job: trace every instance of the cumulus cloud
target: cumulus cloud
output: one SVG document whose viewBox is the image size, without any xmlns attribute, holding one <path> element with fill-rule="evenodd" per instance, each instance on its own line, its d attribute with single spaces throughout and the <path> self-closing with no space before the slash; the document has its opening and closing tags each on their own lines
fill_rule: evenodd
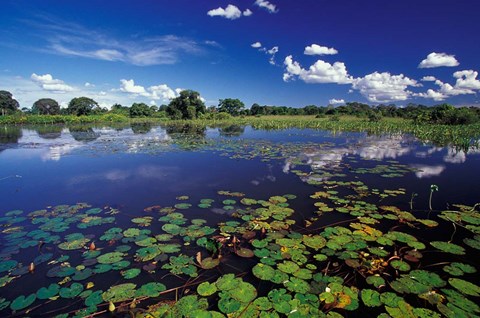
<svg viewBox="0 0 480 318">
<path fill-rule="evenodd" d="M 443 165 L 427 166 L 429 165 L 413 165 L 413 167 L 417 170 L 415 173 L 416 177 L 421 179 L 422 178 L 428 178 L 438 176 L 444 171 L 446 167 Z"/>
<path fill-rule="evenodd" d="M 381 102 L 404 101 L 408 99 L 413 93 L 407 89 L 410 86 L 419 86 L 416 81 L 407 77 L 402 74 L 396 75 L 392 75 L 387 72 L 380 73 L 375 72 L 360 78 L 356 78 L 353 82 L 353 88 L 360 91 L 361 94 L 371 102 Z"/>
<path fill-rule="evenodd" d="M 144 96 L 148 96 L 148 94 L 143 86 L 135 85 L 133 78 L 129 80 L 123 79 L 120 80 L 121 84 L 120 91 L 128 93 L 137 94 Z"/>
<path fill-rule="evenodd" d="M 278 12 L 276 5 L 273 4 L 268 1 L 264 0 L 256 0 L 255 3 L 255 5 L 260 6 L 258 7 L 263 8 L 267 10 L 267 11 L 271 13 L 275 13 Z"/>
<path fill-rule="evenodd" d="M 330 99 L 329 102 L 329 104 L 333 105 L 338 104 L 344 104 L 345 102 L 345 100 L 343 99 L 337 99 L 333 98 L 335 99 Z"/>
<path fill-rule="evenodd" d="M 250 47 L 255 48 L 261 48 L 262 46 L 261 42 L 256 42 L 250 45 L 252 46 Z"/>
<path fill-rule="evenodd" d="M 480 82 L 477 78 L 478 74 L 478 72 L 471 70 L 465 70 L 461 71 L 457 71 L 452 75 L 457 79 L 456 82 L 455 87 L 460 88 L 458 89 L 475 90 L 480 90 Z"/>
<path fill-rule="evenodd" d="M 336 49 L 318 45 L 319 44 L 313 44 L 310 46 L 305 47 L 304 54 L 307 55 L 334 55 L 338 53 L 338 52 Z"/>
<path fill-rule="evenodd" d="M 91 83 L 87 82 L 85 82 L 84 86 L 87 87 L 95 87 L 95 85 Z"/>
<path fill-rule="evenodd" d="M 453 76 L 456 80 L 455 86 L 448 83 L 445 83 L 435 78 L 435 84 L 440 88 L 437 90 L 430 89 L 425 93 L 419 93 L 415 96 L 432 99 L 436 101 L 441 101 L 451 96 L 454 96 L 470 94 L 475 94 L 480 88 L 480 80 L 477 80 L 478 72 L 471 70 L 465 70 L 461 71 L 458 71 L 453 74 Z"/>
<path fill-rule="evenodd" d="M 47 91 L 62 92 L 69 92 L 74 90 L 74 88 L 64 83 L 64 81 L 58 79 L 54 79 L 52 75 L 50 74 L 38 75 L 34 73 L 31 76 L 31 80 L 41 87 L 42 89 Z"/>
<path fill-rule="evenodd" d="M 242 16 L 242 12 L 237 6 L 230 4 L 225 8 L 219 7 L 220 8 L 209 10 L 206 14 L 212 17 L 217 16 L 232 20 L 240 18 Z"/>
<path fill-rule="evenodd" d="M 250 16 L 254 13 L 249 9 L 246 9 L 243 13 L 244 16 Z"/>
<path fill-rule="evenodd" d="M 421 68 L 428 68 L 443 67 L 441 66 L 448 67 L 454 67 L 459 65 L 459 63 L 456 59 L 454 55 L 449 55 L 445 53 L 439 53 L 433 52 L 428 55 L 426 59 L 422 60 L 418 67 Z"/>
<path fill-rule="evenodd" d="M 146 97 L 153 100 L 160 100 L 167 101 L 174 98 L 178 96 L 182 89 L 178 89 L 174 90 L 167 85 L 163 84 L 151 86 L 146 89 L 144 86 L 136 85 L 133 79 L 127 80 L 122 78 L 121 82 L 120 91 L 126 93 L 132 94 L 135 96 L 141 96 Z"/>
<path fill-rule="evenodd" d="M 345 64 L 342 62 L 335 62 L 333 65 L 325 61 L 319 60 L 310 66 L 308 70 L 302 68 L 298 62 L 294 61 L 292 55 L 285 57 L 284 63 L 286 72 L 283 75 L 283 80 L 286 81 L 292 80 L 298 77 L 306 83 L 328 83 L 347 84 L 352 83 L 353 79 L 348 73 Z"/>
<path fill-rule="evenodd" d="M 423 81 L 432 81 L 432 82 L 436 81 L 436 78 L 433 76 L 425 76 L 420 80 Z"/>
</svg>

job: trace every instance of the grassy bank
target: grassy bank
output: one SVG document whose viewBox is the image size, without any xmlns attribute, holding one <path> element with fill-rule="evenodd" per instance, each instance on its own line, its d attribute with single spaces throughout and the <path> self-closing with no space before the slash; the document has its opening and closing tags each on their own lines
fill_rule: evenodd
<svg viewBox="0 0 480 318">
<path fill-rule="evenodd" d="M 220 125 L 250 125 L 254 128 L 270 130 L 293 128 L 306 128 L 333 131 L 348 131 L 365 132 L 373 134 L 392 133 L 409 133 L 423 141 L 439 145 L 452 144 L 462 149 L 466 149 L 472 146 L 477 146 L 480 138 L 480 124 L 460 125 L 417 124 L 410 120 L 399 118 L 386 118 L 373 122 L 366 119 L 350 116 L 316 118 L 312 116 L 273 116 L 251 117 L 233 117 L 226 119 L 203 119 L 174 121 L 163 118 L 131 118 L 116 114 L 109 114 L 85 116 L 57 115 L 52 116 L 42 115 L 21 115 L 4 116 L 0 117 L 0 124 L 7 125 L 38 125 L 61 124 L 67 125 L 82 124 L 143 123 L 178 125 L 190 124 L 190 125 L 215 127 Z"/>
</svg>

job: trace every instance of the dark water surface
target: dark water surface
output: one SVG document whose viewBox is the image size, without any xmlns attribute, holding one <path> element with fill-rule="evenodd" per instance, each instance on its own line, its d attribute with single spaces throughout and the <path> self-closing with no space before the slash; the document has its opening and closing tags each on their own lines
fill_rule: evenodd
<svg viewBox="0 0 480 318">
<path fill-rule="evenodd" d="M 409 212 L 411 200 L 416 217 L 427 218 L 431 185 L 438 185 L 438 191 L 432 194 L 433 213 L 451 208 L 453 204 L 473 205 L 480 201 L 480 152 L 473 149 L 467 153 L 447 147 L 441 148 L 419 142 L 411 136 L 401 135 L 374 136 L 363 133 L 335 133 L 305 129 L 291 129 L 276 131 L 256 130 L 250 127 L 231 126 L 218 128 L 168 127 L 138 125 L 131 127 L 46 127 L 34 128 L 0 127 L 0 218 L 13 216 L 8 211 L 21 210 L 24 216 L 33 211 L 64 205 L 70 206 L 83 202 L 106 211 L 112 207 L 117 213 L 113 222 L 84 230 L 97 244 L 107 251 L 112 250 L 98 238 L 111 227 L 126 229 L 132 227 L 131 218 L 151 215 L 155 225 L 159 215 L 143 210 L 152 206 L 170 207 L 183 202 L 193 205 L 185 212 L 181 211 L 188 220 L 199 218 L 206 220 L 208 225 L 214 227 L 217 223 L 232 220 L 232 210 L 222 208 L 221 200 L 232 199 L 239 201 L 242 197 L 220 196 L 219 191 L 241 192 L 247 199 L 266 200 L 273 196 L 292 194 L 297 198 L 289 200 L 290 207 L 295 210 L 293 228 L 298 230 L 303 228 L 308 220 L 321 226 L 352 218 L 342 213 L 317 214 L 316 199 L 309 197 L 317 191 L 321 191 L 325 181 L 334 180 L 361 181 L 375 192 L 400 189 L 401 195 L 381 195 L 369 200 L 378 205 L 392 205 Z M 35 293 L 39 288 L 62 279 L 45 278 L 46 263 L 39 264 L 34 274 L 13 275 L 11 271 L 27 265 L 38 255 L 36 244 L 12 252 L 12 245 L 23 243 L 3 232 L 0 243 L 0 258 L 4 261 L 15 259 L 19 264 L 0 273 L 0 278 L 16 277 L 0 289 L 0 316 L 7 317 L 14 313 L 9 306 L 2 307 L 1 298 L 11 301 L 20 295 Z M 70 307 L 60 299 L 32 312 L 30 316 L 51 316 L 84 308 L 83 301 L 78 301 Z M 109 274 L 97 275 L 80 282 L 84 285 L 91 281 L 104 291 L 113 284 L 126 281 L 116 271 Z M 424 240 L 449 240 L 452 228 L 450 224 L 440 224 L 449 233 L 424 231 Z M 156 274 L 142 274 L 129 282 L 139 283 L 165 276 L 167 271 L 158 269 Z M 2 227 L 23 226 L 26 232 L 36 229 L 26 220 L 10 223 L 11 219 L 3 219 Z M 73 267 L 82 263 L 81 252 L 88 248 L 89 243 L 68 260 Z M 71 227 L 62 232 L 55 233 L 61 243 L 68 234 L 82 232 L 79 228 Z M 53 261 L 65 253 L 55 248 L 54 244 L 46 244 Z M 201 199 L 214 199 L 219 204 L 206 208 L 197 207 Z M 353 194 L 345 190 L 339 190 L 342 195 Z M 179 196 L 189 196 L 186 200 L 178 200 Z M 43 301 L 37 300 L 31 306 L 39 305 Z M 252 264 L 245 260 L 245 268 Z"/>
</svg>

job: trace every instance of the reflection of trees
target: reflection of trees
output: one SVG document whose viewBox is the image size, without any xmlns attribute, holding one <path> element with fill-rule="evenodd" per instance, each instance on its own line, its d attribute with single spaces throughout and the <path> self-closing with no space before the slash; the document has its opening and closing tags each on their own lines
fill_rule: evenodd
<svg viewBox="0 0 480 318">
<path fill-rule="evenodd" d="M 152 129 L 152 125 L 149 123 L 132 123 L 131 126 L 131 128 L 134 134 L 144 134 L 148 133 Z"/>
<path fill-rule="evenodd" d="M 39 137 L 43 138 L 44 139 L 55 139 L 60 137 L 63 129 L 63 126 L 59 125 L 44 125 L 40 126 L 35 126 L 31 128 L 36 131 Z"/>
<path fill-rule="evenodd" d="M 236 137 L 240 136 L 244 133 L 245 127 L 246 126 L 234 125 L 227 125 L 219 127 L 219 132 L 221 136 L 230 137 Z"/>
<path fill-rule="evenodd" d="M 99 134 L 95 132 L 92 128 L 93 127 L 83 126 L 70 126 L 69 129 L 70 133 L 75 140 L 78 141 L 83 141 L 88 142 L 96 140 L 99 136 Z"/>
<path fill-rule="evenodd" d="M 2 126 L 4 127 L 0 127 L 0 144 L 3 144 L 18 143 L 18 141 L 22 136 L 22 130 L 20 127 L 14 126 Z"/>
<path fill-rule="evenodd" d="M 171 137 L 175 144 L 184 149 L 188 149 L 197 148 L 202 145 L 206 144 L 206 126 L 203 126 L 191 124 L 178 124 L 174 125 L 170 125 L 166 127 L 167 134 Z"/>
</svg>

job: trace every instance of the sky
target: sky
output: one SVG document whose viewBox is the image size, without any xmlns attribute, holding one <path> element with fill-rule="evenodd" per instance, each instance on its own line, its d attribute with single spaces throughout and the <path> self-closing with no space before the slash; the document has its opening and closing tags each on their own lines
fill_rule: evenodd
<svg viewBox="0 0 480 318">
<path fill-rule="evenodd" d="M 136 101 L 158 106 L 167 103 L 183 89 L 192 89 L 200 93 L 207 106 L 218 105 L 219 99 L 238 98 L 249 108 L 252 104 L 298 107 L 336 105 L 354 101 L 372 104 L 395 104 L 402 107 L 410 103 L 430 105 L 445 103 L 456 105 L 478 105 L 480 88 L 480 25 L 478 21 L 479 0 L 270 0 L 118 0 L 114 1 L 94 0 L 72 1 L 50 0 L 3 0 L 0 15 L 0 90 L 10 91 L 23 107 L 29 108 L 39 98 L 53 98 L 65 107 L 73 97 L 88 96 L 107 108 L 116 103 L 129 106 Z"/>
</svg>

